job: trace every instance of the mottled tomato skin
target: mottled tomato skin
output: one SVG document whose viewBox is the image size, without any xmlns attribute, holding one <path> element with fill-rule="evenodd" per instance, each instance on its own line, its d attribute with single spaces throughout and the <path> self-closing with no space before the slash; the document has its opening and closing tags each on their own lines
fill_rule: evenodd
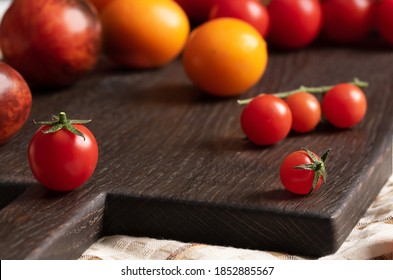
<svg viewBox="0 0 393 280">
<path fill-rule="evenodd" d="M 73 126 L 85 135 L 85 140 L 80 136 L 74 134 L 68 130 L 62 129 L 54 133 L 45 134 L 41 131 L 49 130 L 50 126 L 41 126 L 33 136 L 29 144 L 28 151 L 28 158 L 31 170 L 35 178 L 44 186 L 49 189 L 57 191 L 70 191 L 81 186 L 90 178 L 94 171 L 98 160 L 98 148 L 96 140 L 94 136 L 89 129 L 82 125 L 77 124 Z"/>
<path fill-rule="evenodd" d="M 0 145 L 10 140 L 21 128 L 25 123 L 30 113 L 32 104 L 32 96 L 29 87 L 23 77 L 18 72 L 8 65 L 0 62 Z"/>
<path fill-rule="evenodd" d="M 70 85 L 93 68 L 97 61 L 101 46 L 101 25 L 95 8 L 88 1 L 74 0 L 61 1 L 55 0 L 15 0 L 5 14 L 0 27 L 1 47 L 5 61 L 18 71 L 26 80 L 30 86 L 41 87 L 53 87 Z"/>
</svg>

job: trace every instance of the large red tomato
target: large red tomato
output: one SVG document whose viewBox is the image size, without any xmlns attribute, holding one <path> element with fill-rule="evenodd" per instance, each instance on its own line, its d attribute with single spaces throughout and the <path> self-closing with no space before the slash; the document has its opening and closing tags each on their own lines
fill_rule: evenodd
<svg viewBox="0 0 393 280">
<path fill-rule="evenodd" d="M 292 49 L 304 47 L 314 41 L 319 34 L 322 24 L 322 11 L 321 6 L 318 0 L 271 0 L 268 6 L 267 5 L 270 18 L 270 29 L 268 38 L 275 46 L 286 49 Z"/>
<path fill-rule="evenodd" d="M 30 113 L 32 102 L 32 96 L 29 88 L 25 80 L 18 72 L 8 65 L 0 62 L 0 145 L 3 144 L 9 140 L 19 131 L 26 121 Z"/>
</svg>

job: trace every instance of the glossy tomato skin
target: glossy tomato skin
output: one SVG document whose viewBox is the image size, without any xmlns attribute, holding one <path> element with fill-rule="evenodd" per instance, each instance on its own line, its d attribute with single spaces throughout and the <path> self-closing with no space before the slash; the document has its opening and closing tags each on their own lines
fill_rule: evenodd
<svg viewBox="0 0 393 280">
<path fill-rule="evenodd" d="M 0 145 L 4 144 L 12 138 L 22 127 L 25 123 L 30 113 L 32 105 L 32 96 L 28 85 L 24 79 L 15 69 L 4 63 L 0 62 Z"/>
<path fill-rule="evenodd" d="M 384 1 L 380 1 L 376 2 L 374 11 L 375 25 L 377 29 L 380 34 L 389 44 L 393 46 L 393 0 L 382 0 Z"/>
<path fill-rule="evenodd" d="M 263 37 L 266 38 L 268 32 L 269 26 L 269 16 L 266 8 L 260 1 L 256 0 L 228 0 L 224 1 L 220 1 L 213 5 L 210 11 L 209 15 L 209 19 L 224 17 L 230 17 L 237 18 L 243 20 L 247 22 L 256 28 Z"/>
<path fill-rule="evenodd" d="M 351 128 L 357 124 L 365 117 L 367 109 L 367 100 L 365 95 L 363 91 L 358 87 L 354 85 L 346 83 L 342 83 L 335 86 L 331 89 L 323 96 L 322 103 L 322 112 L 327 121 L 339 128 Z"/>
<path fill-rule="evenodd" d="M 208 19 L 209 13 L 213 5 L 217 2 L 222 1 L 227 1 L 225 0 L 173 0 L 175 1 L 183 8 L 192 23 L 198 24 L 202 23 Z"/>
<path fill-rule="evenodd" d="M 268 40 L 277 47 L 285 49 L 295 49 L 305 47 L 314 41 L 318 36 L 322 26 L 322 11 L 320 3 L 318 0 L 273 0 L 267 5 L 270 19 L 270 27 Z"/>
<path fill-rule="evenodd" d="M 323 29 L 322 31 L 325 38 L 333 42 L 346 44 L 359 42 L 367 37 L 371 30 L 373 23 L 373 3 L 369 0 L 327 0 L 322 2 L 323 18 Z"/>
<path fill-rule="evenodd" d="M 256 29 L 249 24 L 241 20 L 233 18 L 219 18 L 207 22 L 199 26 L 192 31 L 183 51 L 183 66 L 190 80 L 201 89 L 206 92 L 213 95 L 223 97 L 238 96 L 256 84 L 264 74 L 267 64 L 268 55 L 265 41 Z"/>
<path fill-rule="evenodd" d="M 174 60 L 181 52 L 188 37 L 190 29 L 190 25 L 186 14 L 176 2 L 168 0 L 117 0 L 111 2 L 101 11 L 100 16 L 103 28 L 104 46 L 104 50 L 106 55 L 119 65 L 126 68 L 142 69 L 160 67 Z"/>
<path fill-rule="evenodd" d="M 300 151 L 296 151 L 286 156 L 281 164 L 280 171 L 280 178 L 282 183 L 287 190 L 293 193 L 298 194 L 304 195 L 309 194 L 312 188 L 315 172 L 316 171 L 311 170 L 297 169 L 293 167 L 299 166 L 304 164 L 308 164 L 312 163 L 312 160 L 308 154 L 305 151 L 301 150 Z M 323 176 L 321 176 L 318 181 L 313 191 L 317 190 L 323 182 Z M 317 159 L 321 159 L 314 153 L 313 153 Z"/>
<path fill-rule="evenodd" d="M 85 183 L 90 178 L 94 171 L 98 160 L 98 148 L 96 140 L 93 134 L 85 126 L 76 124 L 75 127 L 84 134 L 85 140 L 80 136 L 78 136 L 64 129 L 62 129 L 54 133 L 45 134 L 41 131 L 49 130 L 50 126 L 41 126 L 33 136 L 29 144 L 28 151 L 28 158 L 31 170 L 35 178 L 44 186 L 49 189 L 57 191 L 70 191 L 79 187 Z"/>
<path fill-rule="evenodd" d="M 5 61 L 21 74 L 31 87 L 61 87 L 69 85 L 75 82 L 85 74 L 93 69 L 97 62 L 101 49 L 101 25 L 96 10 L 89 2 L 78 0 L 59 1 L 55 0 L 14 0 L 6 12 L 0 26 L 1 48 Z"/>
<path fill-rule="evenodd" d="M 272 95 L 265 94 L 253 98 L 244 108 L 241 115 L 241 126 L 243 131 L 252 142 L 257 145 L 272 145 L 284 139 L 289 133 L 292 123 L 292 116 L 289 106 L 281 99 Z"/>
<path fill-rule="evenodd" d="M 297 92 L 287 97 L 285 100 L 289 107 L 291 111 L 293 119 L 292 126 L 292 130 L 302 133 L 310 132 L 312 130 L 317 126 L 321 119 L 321 108 L 319 100 L 312 94 L 305 92 Z"/>
</svg>

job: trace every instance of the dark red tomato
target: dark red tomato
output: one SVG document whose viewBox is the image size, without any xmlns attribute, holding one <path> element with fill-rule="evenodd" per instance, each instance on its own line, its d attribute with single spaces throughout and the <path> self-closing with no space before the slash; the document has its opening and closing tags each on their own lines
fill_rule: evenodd
<svg viewBox="0 0 393 280">
<path fill-rule="evenodd" d="M 293 119 L 292 126 L 292 130 L 302 133 L 308 132 L 312 130 L 317 126 L 321 119 L 321 108 L 320 104 L 318 100 L 314 95 L 307 92 L 298 92 L 288 96 L 285 100 L 289 107 L 291 111 Z"/>
<path fill-rule="evenodd" d="M 0 62 L 0 145 L 10 140 L 22 127 L 25 123 L 30 113 L 32 102 L 32 97 L 30 89 L 28 85 L 22 76 L 18 72 L 8 65 Z"/>
<path fill-rule="evenodd" d="M 378 1 L 375 6 L 375 24 L 378 31 L 385 40 L 391 45 L 393 45 L 393 0 L 384 0 L 382 1 Z"/>
<path fill-rule="evenodd" d="M 221 1 L 219 0 L 175 0 L 184 10 L 192 23 L 201 23 L 207 20 L 211 9 L 214 4 L 218 1 Z"/>
<path fill-rule="evenodd" d="M 270 26 L 268 40 L 276 46 L 285 49 L 292 49 L 304 47 L 314 41 L 319 34 L 322 24 L 322 11 L 321 6 L 318 0 L 272 0 L 267 7 L 268 9 L 270 20 Z"/>
<path fill-rule="evenodd" d="M 318 189 L 322 184 L 326 178 L 326 172 L 324 162 L 329 152 L 326 152 L 321 158 L 313 152 L 305 149 L 303 150 L 296 151 L 286 156 L 283 161 L 280 168 L 280 178 L 282 183 L 287 190 L 293 193 L 304 195 L 308 194 Z"/>
<path fill-rule="evenodd" d="M 84 138 L 66 129 L 61 129 L 53 133 L 43 133 L 51 128 L 51 126 L 45 125 L 41 126 L 33 136 L 28 147 L 28 158 L 31 170 L 35 178 L 46 188 L 58 191 L 69 191 L 79 187 L 85 183 L 90 178 L 94 171 L 98 160 L 98 147 L 95 138 L 88 128 L 80 124 L 72 125 L 83 134 Z"/>
<path fill-rule="evenodd" d="M 261 35 L 265 38 L 268 32 L 269 24 L 269 16 L 267 10 L 264 5 L 262 5 L 260 1 L 256 0 L 227 0 L 225 1 L 220 1 L 213 5 L 209 15 L 209 19 L 213 19 L 223 17 L 231 17 L 240 19 L 246 21 L 257 29 Z"/>
<path fill-rule="evenodd" d="M 260 95 L 254 98 L 245 106 L 241 115 L 241 126 L 243 131 L 252 142 L 258 145 L 270 145 L 279 142 L 287 136 L 290 130 L 292 123 L 292 114 L 287 104 L 281 99 L 272 95 L 264 94 L 266 95 Z"/>
<path fill-rule="evenodd" d="M 367 37 L 371 30 L 373 22 L 373 9 L 372 11 L 373 3 L 369 0 L 326 0 L 322 2 L 323 18 L 323 34 L 330 41 L 338 43 L 354 43 L 362 40 Z"/>
<path fill-rule="evenodd" d="M 365 95 L 363 91 L 358 87 L 354 85 L 347 83 L 343 83 L 335 86 L 331 89 L 323 96 L 322 103 L 322 112 L 327 121 L 331 123 L 335 126 L 341 128 L 349 128 L 354 126 L 360 122 L 364 117 L 366 113 L 367 109 L 367 100 Z"/>
</svg>

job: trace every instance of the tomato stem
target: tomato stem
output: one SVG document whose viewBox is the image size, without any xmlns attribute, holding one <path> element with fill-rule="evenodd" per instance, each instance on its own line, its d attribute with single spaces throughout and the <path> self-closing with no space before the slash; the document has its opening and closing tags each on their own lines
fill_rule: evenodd
<svg viewBox="0 0 393 280">
<path fill-rule="evenodd" d="M 36 122 L 34 119 L 34 123 L 37 124 L 43 125 L 50 126 L 50 128 L 44 131 L 43 129 L 42 133 L 46 134 L 50 133 L 54 133 L 62 129 L 65 129 L 76 135 L 81 136 L 85 141 L 85 137 L 83 133 L 76 128 L 75 128 L 74 124 L 84 124 L 89 122 L 92 120 L 69 120 L 65 112 L 60 112 L 59 115 L 52 115 L 52 120 L 50 121 L 42 121 Z"/>
<path fill-rule="evenodd" d="M 273 95 L 278 97 L 284 99 L 293 94 L 302 91 L 317 95 L 318 94 L 323 94 L 332 89 L 335 85 L 322 86 L 318 87 L 307 87 L 302 85 L 298 88 L 293 90 L 275 93 L 271 95 Z M 354 78 L 354 79 L 350 84 L 357 86 L 360 88 L 365 88 L 369 86 L 368 82 L 359 80 L 358 78 Z M 249 103 L 253 98 L 248 98 L 250 99 L 238 100 L 238 104 L 241 105 L 245 105 Z M 263 93 L 259 95 L 263 95 L 266 93 Z"/>
<path fill-rule="evenodd" d="M 293 167 L 296 169 L 300 169 L 313 171 L 314 173 L 313 183 L 311 188 L 308 194 L 309 194 L 314 191 L 321 177 L 322 177 L 322 182 L 324 183 L 326 182 L 327 174 L 326 170 L 325 165 L 326 160 L 330 151 L 330 149 L 329 149 L 322 155 L 320 159 L 317 158 L 314 153 L 313 153 L 309 150 L 305 148 L 303 148 L 303 149 L 311 159 L 311 163 L 297 166 Z"/>
</svg>

